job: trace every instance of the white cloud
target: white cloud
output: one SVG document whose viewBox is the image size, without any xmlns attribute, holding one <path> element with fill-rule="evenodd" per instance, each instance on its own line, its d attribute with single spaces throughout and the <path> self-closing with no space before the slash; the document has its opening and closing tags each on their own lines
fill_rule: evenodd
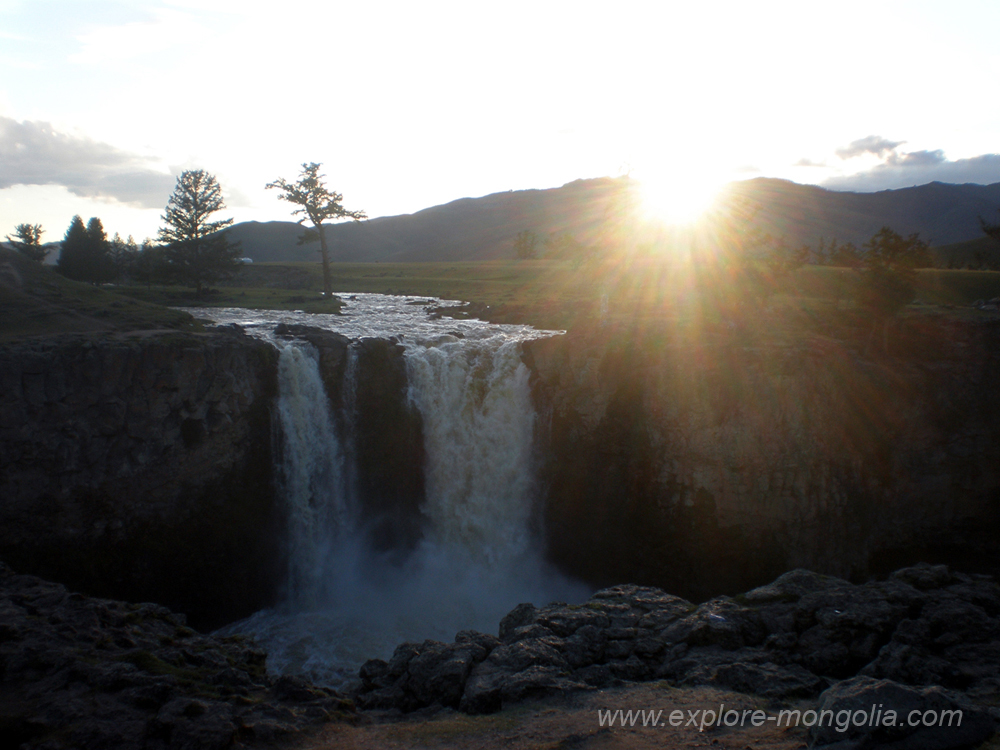
<svg viewBox="0 0 1000 750">
<path fill-rule="evenodd" d="M 989 184 L 1000 182 L 1000 154 L 984 154 L 968 158 L 949 160 L 943 149 L 927 149 L 905 152 L 898 149 L 906 141 L 893 141 L 878 135 L 869 135 L 834 151 L 840 162 L 850 162 L 856 171 L 831 175 L 820 183 L 827 188 L 865 192 L 908 187 L 935 181 L 958 184 L 968 183 Z M 838 169 L 836 163 L 817 162 L 803 157 L 793 167 L 820 167 L 834 170 Z M 858 161 L 867 166 L 857 170 Z"/>
<path fill-rule="evenodd" d="M 886 160 L 870 169 L 850 175 L 836 176 L 825 180 L 821 185 L 833 189 L 866 192 L 914 186 L 934 181 L 958 184 L 970 183 L 989 184 L 1000 182 L 1000 154 L 986 154 L 964 159 L 948 160 L 941 150 L 889 154 Z"/>
<path fill-rule="evenodd" d="M 891 141 L 875 134 L 854 141 L 848 146 L 837 149 L 835 153 L 841 159 L 845 160 L 869 154 L 882 158 L 888 154 L 893 153 L 898 146 L 902 145 L 905 141 Z"/>
<path fill-rule="evenodd" d="M 74 195 L 117 201 L 141 207 L 159 207 L 165 204 L 175 180 L 173 176 L 159 170 L 146 158 L 85 137 L 61 133 L 45 122 L 20 121 L 0 116 L 0 160 L 5 165 L 0 177 L 0 189 L 21 185 L 63 185 Z"/>
</svg>

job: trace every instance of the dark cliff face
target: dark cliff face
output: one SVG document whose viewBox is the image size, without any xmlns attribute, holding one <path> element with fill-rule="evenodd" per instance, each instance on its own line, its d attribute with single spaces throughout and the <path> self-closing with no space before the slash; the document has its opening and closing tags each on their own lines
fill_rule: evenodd
<svg viewBox="0 0 1000 750">
<path fill-rule="evenodd" d="M 695 599 L 746 589 L 796 566 L 857 579 L 919 560 L 948 561 L 969 569 L 996 570 L 998 562 L 992 541 L 1000 527 L 1000 390 L 994 387 L 1000 372 L 1000 325 L 926 321 L 900 329 L 893 349 L 907 355 L 867 357 L 862 343 L 815 337 L 794 342 L 760 339 L 748 343 L 737 331 L 698 338 L 684 335 L 618 338 L 613 331 L 597 330 L 532 342 L 525 347 L 541 415 L 547 534 L 550 557 L 567 571 L 598 585 L 622 581 L 651 584 Z"/>
<path fill-rule="evenodd" d="M 74 335 L 28 339 L 0 346 L 0 559 L 23 571 L 54 579 L 94 595 L 161 603 L 183 612 L 199 627 L 212 627 L 248 615 L 280 598 L 287 570 L 286 513 L 280 490 L 281 431 L 273 408 L 278 394 L 276 348 L 235 331 L 206 334 L 165 333 Z M 420 508 L 424 499 L 424 458 L 420 414 L 408 399 L 403 347 L 391 340 L 365 339 L 353 343 L 341 334 L 300 326 L 284 327 L 278 334 L 308 340 L 319 352 L 320 368 L 336 419 L 349 445 L 352 484 L 374 549 L 411 550 L 422 534 Z"/>
<path fill-rule="evenodd" d="M 357 369 L 355 379 L 355 416 L 352 427 L 352 438 L 357 474 L 357 489 L 372 545 L 377 550 L 411 550 L 422 535 L 422 507 L 425 499 L 424 454 L 422 420 L 416 407 L 409 401 L 407 375 L 402 346 L 395 340 L 364 338 L 357 343 Z"/>
<path fill-rule="evenodd" d="M 197 626 L 209 626 L 249 614 L 275 599 L 283 572 L 281 518 L 273 489 L 270 409 L 276 392 L 276 353 L 271 345 L 236 334 L 186 334 L 153 332 L 133 335 L 48 337 L 6 344 L 0 350 L 0 497 L 0 558 L 23 571 L 54 578 L 92 594 L 141 601 L 154 600 L 186 613 Z"/>
</svg>

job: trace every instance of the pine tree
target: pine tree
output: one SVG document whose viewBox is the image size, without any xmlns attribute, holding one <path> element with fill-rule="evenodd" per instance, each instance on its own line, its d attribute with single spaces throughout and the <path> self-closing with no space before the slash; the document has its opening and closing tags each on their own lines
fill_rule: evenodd
<svg viewBox="0 0 1000 750">
<path fill-rule="evenodd" d="M 114 264 L 111 255 L 111 246 L 101 220 L 97 217 L 92 217 L 87 224 L 88 245 L 87 250 L 87 272 L 89 278 L 85 279 L 94 283 L 111 282 L 115 276 Z"/>
<path fill-rule="evenodd" d="M 73 218 L 62 243 L 62 248 L 56 269 L 68 278 L 97 284 L 111 280 L 114 276 L 114 269 L 109 253 L 109 244 L 102 224 L 99 218 L 93 216 L 85 227 L 79 214 Z"/>
<path fill-rule="evenodd" d="M 116 232 L 114 236 L 109 243 L 109 254 L 114 267 L 115 277 L 119 283 L 131 276 L 133 268 L 139 249 L 134 239 L 130 234 L 126 241 Z"/>
<path fill-rule="evenodd" d="M 861 279 L 858 288 L 858 303 L 873 322 L 872 339 L 880 322 L 883 327 L 883 350 L 888 353 L 890 323 L 900 310 L 914 298 L 915 291 L 916 269 L 931 266 L 931 259 L 927 243 L 922 241 L 916 233 L 905 238 L 888 227 L 882 227 L 864 246 L 866 251 L 861 264 Z"/>
<path fill-rule="evenodd" d="M 6 239 L 13 245 L 15 249 L 32 260 L 43 263 L 48 251 L 41 245 L 41 235 L 45 232 L 40 224 L 33 224 L 22 223 L 15 226 L 14 236 L 7 235 Z"/>
<path fill-rule="evenodd" d="M 179 175 L 175 189 L 167 204 L 165 214 L 161 217 L 165 224 L 158 232 L 158 238 L 164 245 L 164 258 L 171 277 L 176 281 L 195 287 L 197 296 L 201 296 L 203 286 L 232 275 L 241 267 L 238 262 L 239 244 L 229 242 L 225 230 L 233 224 L 233 219 L 210 221 L 208 217 L 225 207 L 219 183 L 214 176 L 203 170 L 188 170 Z"/>
<path fill-rule="evenodd" d="M 86 273 L 86 259 L 89 243 L 89 239 L 86 228 L 80 216 L 76 214 L 66 232 L 62 243 L 60 255 L 57 262 L 57 270 L 69 279 L 84 280 Z"/>
</svg>

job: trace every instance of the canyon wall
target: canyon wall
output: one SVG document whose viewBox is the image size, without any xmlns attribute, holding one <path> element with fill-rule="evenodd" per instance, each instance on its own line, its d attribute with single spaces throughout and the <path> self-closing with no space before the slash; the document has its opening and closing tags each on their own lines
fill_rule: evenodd
<svg viewBox="0 0 1000 750">
<path fill-rule="evenodd" d="M 526 344 L 525 357 L 534 374 L 534 388 L 541 417 L 540 448 L 544 462 L 546 530 L 551 558 L 563 569 L 599 586 L 622 581 L 655 585 L 690 598 L 743 591 L 795 566 L 857 579 L 920 560 L 945 560 L 962 568 L 996 570 L 995 538 L 1000 526 L 1000 326 L 995 322 L 967 323 L 926 318 L 894 329 L 888 355 L 870 342 L 819 335 L 783 337 L 780 331 L 752 335 L 733 329 L 624 332 L 602 327 Z"/>
<path fill-rule="evenodd" d="M 16 569 L 52 578 L 94 595 L 162 603 L 188 614 L 194 623 L 209 626 L 253 612 L 276 598 L 283 576 L 282 521 L 274 490 L 271 409 L 276 389 L 276 352 L 270 345 L 235 332 L 198 334 L 159 332 L 57 336 L 25 339 L 0 345 L 0 558 Z"/>
<path fill-rule="evenodd" d="M 536 442 L 547 554 L 561 569 L 596 586 L 625 582 L 655 585 L 692 599 L 746 590 L 796 566 L 857 579 L 921 560 L 947 562 L 963 569 L 996 571 L 995 539 L 1000 527 L 1000 325 L 926 319 L 893 332 L 892 354 L 872 353 L 870 343 L 820 335 L 754 335 L 738 330 L 623 330 L 600 326 L 525 344 L 538 414 Z M 16 569 L 51 578 L 95 595 L 165 603 L 206 627 L 241 617 L 277 600 L 286 577 L 285 510 L 280 496 L 282 437 L 272 416 L 277 388 L 277 350 L 235 331 L 204 334 L 167 332 L 55 336 L 0 344 L 0 558 Z M 408 397 L 402 346 L 390 339 L 349 340 L 335 333 L 291 326 L 284 334 L 308 339 L 318 350 L 322 372 L 347 448 L 354 495 L 375 548 L 407 553 L 424 533 L 425 453 L 421 417 Z"/>
</svg>

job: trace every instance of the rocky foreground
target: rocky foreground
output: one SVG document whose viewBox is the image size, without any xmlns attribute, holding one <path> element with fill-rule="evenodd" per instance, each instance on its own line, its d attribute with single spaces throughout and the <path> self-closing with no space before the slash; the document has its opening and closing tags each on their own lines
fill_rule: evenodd
<svg viewBox="0 0 1000 750">
<path fill-rule="evenodd" d="M 656 589 L 620 585 L 597 592 L 585 605 L 517 606 L 500 624 L 499 637 L 468 631 L 460 632 L 452 645 L 431 641 L 401 644 L 389 661 L 371 660 L 362 667 L 354 695 L 359 708 L 411 711 L 436 704 L 471 713 L 492 713 L 522 700 L 566 691 L 593 690 L 627 682 L 657 680 L 683 686 L 705 685 L 756 695 L 778 703 L 818 697 L 816 707 L 833 711 L 869 709 L 872 704 L 901 712 L 963 710 L 962 727 L 867 726 L 843 732 L 824 728 L 811 732 L 814 746 L 837 743 L 902 742 L 898 747 L 941 748 L 970 747 L 992 736 L 999 713 L 988 708 L 1000 695 L 1000 587 L 990 577 L 956 574 L 945 566 L 920 565 L 895 572 L 888 580 L 860 585 L 803 570 L 789 571 L 770 584 L 734 598 L 720 596 L 698 606 Z"/>
<path fill-rule="evenodd" d="M 961 575 L 944 566 L 921 565 L 896 571 L 888 580 L 857 585 L 800 569 L 786 573 L 772 583 L 736 597 L 717 597 L 698 606 L 650 587 L 618 586 L 600 591 L 582 605 L 517 606 L 500 624 L 499 637 L 463 630 L 451 644 L 430 641 L 400 644 L 389 661 L 367 661 L 349 692 L 354 701 L 296 678 L 267 675 L 264 654 L 245 639 L 204 636 L 185 626 L 184 618 L 154 604 L 130 604 L 85 596 L 0 566 L 0 748 L 222 748 L 289 739 L 302 730 L 360 718 L 355 706 L 379 720 L 423 710 L 490 714 L 530 699 L 580 695 L 640 681 L 685 688 L 701 686 L 747 694 L 768 710 L 784 706 L 855 712 L 877 706 L 900 713 L 900 725 L 872 722 L 839 730 L 829 726 L 808 730 L 811 744 L 843 750 L 881 745 L 925 749 L 973 747 L 994 735 L 1000 713 L 1000 587 L 990 577 Z M 911 726 L 904 719 L 911 711 L 963 712 L 960 726 Z"/>
<path fill-rule="evenodd" d="M 155 604 L 134 604 L 88 597 L 30 575 L 17 575 L 0 562 L 0 748 L 158 749 L 175 748 L 214 750 L 253 741 L 271 741 L 324 722 L 349 719 L 356 715 L 352 704 L 335 693 L 292 677 L 273 677 L 265 671 L 266 654 L 241 637 L 219 638 L 202 635 L 186 626 L 184 617 Z"/>
</svg>

